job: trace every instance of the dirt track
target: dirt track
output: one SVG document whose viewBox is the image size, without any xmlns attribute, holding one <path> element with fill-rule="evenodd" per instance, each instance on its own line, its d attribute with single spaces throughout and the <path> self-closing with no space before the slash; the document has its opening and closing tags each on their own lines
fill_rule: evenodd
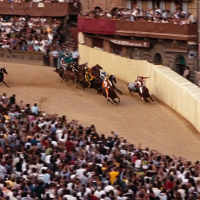
<svg viewBox="0 0 200 200">
<path fill-rule="evenodd" d="M 82 124 L 88 126 L 95 123 L 98 132 L 102 134 L 109 135 L 112 130 L 117 132 L 122 137 L 126 138 L 130 142 L 136 145 L 140 142 L 143 147 L 148 147 L 159 150 L 162 153 L 172 155 L 180 156 L 193 161 L 200 160 L 200 135 L 186 120 L 169 108 L 158 101 L 154 103 L 145 103 L 139 98 L 137 96 L 131 97 L 128 92 L 125 84 L 120 82 L 117 87 L 125 93 L 121 98 L 121 104 L 117 106 L 112 105 L 106 102 L 105 98 L 96 94 L 96 92 L 92 90 L 82 90 L 78 85 L 70 83 L 70 86 L 64 83 L 60 83 L 60 79 L 57 74 L 53 72 L 53 68 L 46 67 L 17 64 L 0 63 L 0 67 L 5 66 L 9 74 L 5 77 L 5 81 L 10 85 L 10 89 L 1 83 L 0 86 L 0 93 L 6 92 L 9 96 L 15 93 L 18 102 L 23 99 L 25 103 L 38 103 L 40 110 L 44 110 L 49 113 L 56 113 L 60 115 L 65 114 L 69 120 L 76 119 Z"/>
</svg>

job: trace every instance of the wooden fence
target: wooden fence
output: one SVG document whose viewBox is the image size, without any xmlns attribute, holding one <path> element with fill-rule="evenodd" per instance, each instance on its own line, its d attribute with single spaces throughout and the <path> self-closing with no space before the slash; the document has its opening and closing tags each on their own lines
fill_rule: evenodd
<svg viewBox="0 0 200 200">
<path fill-rule="evenodd" d="M 0 61 L 6 62 L 17 63 L 27 64 L 34 65 L 44 65 L 44 54 L 40 52 L 29 52 L 16 50 L 0 49 Z"/>
</svg>

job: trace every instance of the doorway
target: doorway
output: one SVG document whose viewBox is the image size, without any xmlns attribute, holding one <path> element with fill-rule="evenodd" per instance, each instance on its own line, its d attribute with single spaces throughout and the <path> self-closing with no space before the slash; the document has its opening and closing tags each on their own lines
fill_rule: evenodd
<svg viewBox="0 0 200 200">
<path fill-rule="evenodd" d="M 156 65 L 162 65 L 162 56 L 158 53 L 156 53 L 154 57 L 153 63 Z"/>
<path fill-rule="evenodd" d="M 178 55 L 175 59 L 175 64 L 174 71 L 181 75 L 183 75 L 184 69 L 184 68 L 186 65 L 185 59 L 184 56 L 180 55 Z"/>
</svg>

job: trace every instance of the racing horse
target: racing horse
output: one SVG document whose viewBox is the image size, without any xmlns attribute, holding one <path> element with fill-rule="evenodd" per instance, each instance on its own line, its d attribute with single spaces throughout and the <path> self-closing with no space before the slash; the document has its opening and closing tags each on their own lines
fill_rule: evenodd
<svg viewBox="0 0 200 200">
<path fill-rule="evenodd" d="M 141 96 L 139 89 L 140 88 L 138 88 L 136 83 L 128 83 L 127 86 L 130 93 L 132 96 L 132 93 L 137 93 Z M 149 102 L 148 98 L 152 99 L 150 100 L 153 101 L 154 101 L 150 94 L 149 95 L 149 91 L 147 87 L 145 86 L 143 86 L 143 95 L 142 95 L 144 99 L 145 102 Z"/>
<path fill-rule="evenodd" d="M 123 95 L 122 91 L 118 89 L 115 85 L 116 83 L 117 85 L 117 80 L 115 75 L 110 75 L 108 79 L 109 79 L 112 84 L 114 88 L 119 94 Z"/>
<path fill-rule="evenodd" d="M 6 74 L 7 76 L 8 73 L 5 67 L 4 67 L 0 69 L 0 84 L 1 82 L 4 83 L 8 88 L 9 86 L 9 84 L 8 86 L 6 82 L 5 84 L 4 78 L 4 74 Z"/>
<path fill-rule="evenodd" d="M 119 92 L 118 93 L 122 95 L 122 91 L 121 91 L 118 89 L 117 88 L 115 85 L 117 82 L 115 75 L 110 75 L 109 78 L 108 78 L 112 85 L 109 89 L 109 100 L 113 105 L 113 103 L 118 104 L 120 103 L 120 99 L 116 93 L 115 91 Z M 106 92 L 104 88 L 102 86 L 101 91 L 102 95 L 106 98 L 107 98 L 106 96 Z M 118 99 L 118 101 L 114 100 L 117 99 Z M 112 100 L 112 101 L 110 100 L 111 98 Z"/>
<path fill-rule="evenodd" d="M 101 82 L 102 82 L 102 79 L 100 77 L 100 70 L 104 69 L 99 65 L 98 64 L 94 66 L 91 68 L 91 74 L 96 77 L 97 80 Z"/>
<path fill-rule="evenodd" d="M 89 84 L 86 80 L 85 78 L 86 70 L 86 64 L 83 64 L 79 66 L 77 74 L 77 82 L 84 88 L 82 89 L 88 88 Z M 96 77 L 91 81 L 91 84 L 90 88 L 92 88 L 98 91 L 96 92 L 99 94 L 101 93 L 99 92 L 102 85 L 102 81 L 98 80 Z"/>
</svg>

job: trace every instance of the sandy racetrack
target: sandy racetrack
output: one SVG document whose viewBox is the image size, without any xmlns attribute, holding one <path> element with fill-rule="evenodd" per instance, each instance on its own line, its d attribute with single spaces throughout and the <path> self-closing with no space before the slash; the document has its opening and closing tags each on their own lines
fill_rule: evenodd
<svg viewBox="0 0 200 200">
<path fill-rule="evenodd" d="M 106 102 L 105 98 L 96 94 L 95 90 L 83 90 L 76 84 L 70 83 L 70 86 L 64 83 L 60 83 L 61 80 L 57 74 L 53 72 L 53 68 L 46 67 L 17 64 L 0 63 L 0 67 L 5 66 L 9 74 L 5 78 L 6 83 L 10 85 L 10 89 L 1 83 L 0 86 L 0 93 L 6 92 L 9 96 L 15 93 L 17 101 L 24 100 L 24 102 L 32 104 L 38 102 L 40 110 L 44 110 L 49 113 L 56 113 L 60 115 L 65 114 L 69 120 L 76 119 L 82 124 L 88 126 L 95 123 L 98 132 L 102 134 L 109 135 L 112 130 L 116 131 L 120 136 L 125 138 L 130 142 L 136 144 L 141 143 L 143 147 L 149 147 L 153 149 L 156 149 L 165 154 L 181 156 L 189 160 L 195 161 L 200 159 L 200 135 L 185 119 L 166 106 L 158 102 L 152 103 L 145 103 L 136 96 L 132 97 L 130 96 L 124 83 L 118 83 L 118 88 L 123 91 L 125 95 L 121 96 L 121 104 L 118 106 L 114 106 Z"/>
</svg>

